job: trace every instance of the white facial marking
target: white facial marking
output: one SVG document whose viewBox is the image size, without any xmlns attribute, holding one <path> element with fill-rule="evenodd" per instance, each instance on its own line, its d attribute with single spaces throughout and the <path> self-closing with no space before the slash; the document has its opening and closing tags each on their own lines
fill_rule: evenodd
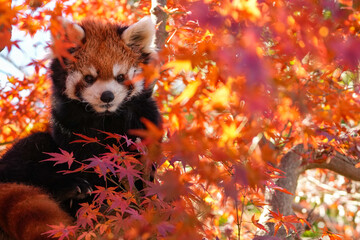
<svg viewBox="0 0 360 240">
<path fill-rule="evenodd" d="M 135 74 L 137 73 L 137 69 L 135 67 L 131 67 L 128 72 L 128 77 L 130 80 L 134 78 Z"/>
<path fill-rule="evenodd" d="M 96 81 L 92 84 L 84 88 L 81 94 L 81 98 L 85 101 L 90 104 L 95 111 L 99 113 L 110 112 L 115 112 L 121 105 L 125 101 L 131 98 L 140 94 L 144 89 L 144 80 L 140 80 L 136 78 L 137 74 L 141 73 L 141 69 L 135 67 L 131 67 L 128 71 L 128 65 L 124 64 L 115 64 L 113 67 L 114 78 L 120 74 L 124 74 L 128 77 L 125 79 L 131 80 L 133 87 L 132 89 L 124 83 L 120 83 L 114 79 L 110 79 L 106 81 L 100 79 Z M 71 75 L 69 75 L 69 88 L 67 84 L 67 90 L 72 94 L 72 98 L 80 100 L 75 95 L 75 89 L 76 85 L 83 77 L 80 72 L 75 72 Z M 110 102 L 106 103 L 101 100 L 101 95 L 107 91 L 111 91 L 114 95 L 114 99 Z M 89 74 L 95 77 L 97 77 L 96 69 L 92 66 L 88 67 Z"/>
<path fill-rule="evenodd" d="M 144 82 L 143 80 L 135 79 L 132 83 L 134 87 L 133 91 L 130 96 L 131 97 L 135 96 L 142 92 L 144 88 Z M 139 68 L 131 67 L 128 72 L 128 77 L 130 80 L 134 79 L 135 76 L 142 72 L 141 68 Z"/>
<path fill-rule="evenodd" d="M 97 73 L 96 69 L 92 64 L 88 69 L 92 76 L 97 77 L 98 74 Z"/>
<path fill-rule="evenodd" d="M 123 64 L 114 64 L 113 69 L 113 76 L 116 77 L 117 75 L 126 73 L 127 69 L 127 66 Z"/>
<path fill-rule="evenodd" d="M 135 96 L 141 93 L 144 89 L 144 81 L 142 80 L 134 82 L 133 83 L 134 89 L 130 96 L 131 97 Z"/>
<path fill-rule="evenodd" d="M 93 84 L 85 89 L 82 93 L 82 98 L 87 102 L 93 107 L 95 111 L 101 113 L 107 111 L 111 112 L 115 112 L 117 109 L 125 99 L 127 97 L 128 91 L 127 87 L 123 85 L 112 79 L 108 81 L 97 81 Z M 106 91 L 111 91 L 114 95 L 114 100 L 108 103 L 101 101 L 101 94 Z"/>
<path fill-rule="evenodd" d="M 79 99 L 75 94 L 76 85 L 80 82 L 83 76 L 80 71 L 76 71 L 71 73 L 67 76 L 65 83 L 66 86 L 65 93 L 70 99 L 80 100 Z"/>
</svg>

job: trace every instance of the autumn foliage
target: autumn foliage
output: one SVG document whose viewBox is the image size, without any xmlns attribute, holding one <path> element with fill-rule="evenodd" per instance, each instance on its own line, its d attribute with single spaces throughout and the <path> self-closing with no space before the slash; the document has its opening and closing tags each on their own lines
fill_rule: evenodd
<svg viewBox="0 0 360 240">
<path fill-rule="evenodd" d="M 116 138 L 120 145 L 106 146 L 108 153 L 88 159 L 77 171 L 91 171 L 109 181 L 123 181 L 125 189 L 99 187 L 92 192 L 96 196 L 93 204 L 84 204 L 78 215 L 78 221 L 71 226 L 54 226 L 49 234 L 61 239 L 76 236 L 80 239 L 113 239 L 121 234 L 126 239 L 241 239 L 252 239 L 258 229 L 266 230 L 258 219 L 265 205 L 264 190 L 272 190 L 293 194 L 273 183 L 285 174 L 275 167 L 287 151 L 297 144 L 322 152 L 320 159 L 311 154 L 303 155 L 304 163 L 323 162 L 338 151 L 358 162 L 360 140 L 358 126 L 360 115 L 358 63 L 360 56 L 360 8 L 355 1 L 303 0 L 238 0 L 210 1 L 168 0 L 163 10 L 168 16 L 166 28 L 168 38 L 159 54 L 160 66 L 144 66 L 143 76 L 150 82 L 156 80 L 155 95 L 163 117 L 163 131 L 145 121 L 148 130 L 132 132 L 145 139 L 140 143 L 131 141 L 124 136 L 104 132 L 104 138 Z M 24 3 L 0 0 L 0 48 L 4 48 L 0 56 L 4 59 L 16 48 L 21 49 L 22 39 L 9 39 L 11 31 L 22 31 L 29 37 L 42 33 L 57 31 L 56 16 L 64 16 L 77 21 L 87 17 L 104 18 L 129 24 L 151 13 L 151 1 L 101 0 L 74 0 L 70 1 L 28 0 Z M 0 72 L 0 145 L 8 147 L 17 139 L 32 132 L 46 129 L 49 121 L 51 87 L 46 68 L 47 60 L 35 59 L 27 64 L 33 70 L 21 78 Z M 284 216 L 279 212 L 272 212 L 275 229 L 284 228 L 288 234 L 297 235 L 297 224 L 312 228 L 315 235 L 332 239 L 352 239 L 360 236 L 360 231 L 355 222 L 360 220 L 358 203 L 355 208 L 346 209 L 339 223 L 318 227 L 316 222 L 309 222 L 305 214 Z M 142 165 L 155 162 L 158 167 L 154 183 L 150 182 L 144 194 L 133 191 L 134 178 L 139 176 Z M 49 153 L 49 161 L 70 166 L 75 160 L 71 153 L 62 150 L 62 154 Z M 336 175 L 331 175 L 331 184 L 351 194 L 360 189 L 350 182 L 338 184 Z M 56 42 L 47 44 L 57 56 L 67 56 L 67 44 Z M 121 151 L 123 141 L 144 155 L 141 162 L 132 154 Z M 101 144 L 102 139 L 92 139 L 79 135 L 79 142 Z M 313 175 L 318 179 L 328 176 L 326 171 L 320 170 Z M 303 198 L 300 202 L 311 209 L 311 199 Z M 335 200 L 329 211 L 338 211 Z M 156 141 L 163 138 L 161 145 Z"/>
</svg>

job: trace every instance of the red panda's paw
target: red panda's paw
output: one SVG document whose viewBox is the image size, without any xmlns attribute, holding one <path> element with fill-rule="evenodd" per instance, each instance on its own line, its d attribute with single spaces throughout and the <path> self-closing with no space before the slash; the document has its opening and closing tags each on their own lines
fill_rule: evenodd
<svg viewBox="0 0 360 240">
<path fill-rule="evenodd" d="M 57 190 L 56 192 L 55 198 L 62 202 L 73 199 L 84 199 L 90 196 L 93 190 L 89 182 L 83 179 L 78 177 L 73 177 L 75 178 L 67 178 L 66 181 L 62 181 L 60 188 L 60 190 Z"/>
</svg>

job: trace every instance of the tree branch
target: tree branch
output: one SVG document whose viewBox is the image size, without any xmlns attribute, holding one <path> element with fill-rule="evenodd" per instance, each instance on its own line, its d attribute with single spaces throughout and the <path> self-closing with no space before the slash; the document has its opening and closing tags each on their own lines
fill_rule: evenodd
<svg viewBox="0 0 360 240">
<path fill-rule="evenodd" d="M 299 144 L 291 149 L 289 152 L 284 155 L 278 167 L 281 170 L 285 172 L 285 178 L 276 179 L 275 184 L 278 186 L 286 189 L 294 195 L 291 195 L 270 189 L 267 189 L 265 193 L 265 199 L 269 205 L 265 207 L 261 216 L 259 222 L 265 226 L 268 231 L 268 233 L 262 230 L 257 232 L 255 239 L 259 240 L 262 239 L 268 239 L 269 236 L 274 236 L 274 224 L 267 221 L 272 218 L 269 210 L 276 212 L 278 211 L 285 216 L 294 214 L 292 207 L 298 180 L 300 174 L 309 169 L 319 168 L 328 169 L 353 180 L 360 181 L 360 168 L 355 168 L 355 165 L 359 162 L 338 152 L 331 156 L 325 161 L 321 162 L 315 162 L 307 163 L 302 161 L 302 156 L 306 151 L 303 145 Z M 287 236 L 286 231 L 281 228 L 276 235 L 279 239 L 296 239 L 296 235 Z M 299 234 L 303 231 L 303 227 L 300 224 L 296 226 Z M 320 156 L 314 152 L 313 156 Z M 313 157 L 318 161 L 317 157 Z"/>
<path fill-rule="evenodd" d="M 151 10 L 152 16 L 156 21 L 157 26 L 158 24 L 158 28 L 156 32 L 156 38 L 155 42 L 157 50 L 161 50 L 164 45 L 167 38 L 168 34 L 166 31 L 166 24 L 168 16 L 163 10 L 164 9 L 161 8 L 166 6 L 166 0 L 152 0 L 151 3 Z"/>
<path fill-rule="evenodd" d="M 256 233 L 257 237 L 254 239 L 262 239 L 258 236 L 274 236 L 275 231 L 274 228 L 274 223 L 267 222 L 272 218 L 270 211 L 277 212 L 279 211 L 281 214 L 285 216 L 294 214 L 292 207 L 293 202 L 295 197 L 295 193 L 299 176 L 301 172 L 302 156 L 305 150 L 302 144 L 301 144 L 294 147 L 282 157 L 280 164 L 277 168 L 285 172 L 284 178 L 280 178 L 275 180 L 275 184 L 280 187 L 284 188 L 293 194 L 292 195 L 271 189 L 267 189 L 265 193 L 265 200 L 269 205 L 264 208 L 263 212 L 260 217 L 259 222 L 267 228 L 268 233 L 262 230 Z M 280 228 L 276 235 L 280 239 L 294 239 L 293 236 L 288 237 L 284 228 Z M 301 225 L 299 224 L 298 228 L 300 229 Z"/>
<path fill-rule="evenodd" d="M 302 167 L 301 171 L 304 171 L 310 169 L 319 168 L 328 169 L 337 173 L 349 179 L 357 181 L 360 181 L 360 168 L 355 168 L 356 161 L 349 157 L 343 155 L 336 151 L 335 156 L 330 157 L 327 161 L 326 161 L 319 163 L 311 163 L 307 164 Z"/>
<path fill-rule="evenodd" d="M 25 75 L 29 75 L 25 70 L 25 68 L 16 64 L 14 61 L 7 56 L 5 56 L 1 54 L 0 53 L 0 58 L 1 58 L 6 61 L 14 67 L 20 72 Z"/>
</svg>

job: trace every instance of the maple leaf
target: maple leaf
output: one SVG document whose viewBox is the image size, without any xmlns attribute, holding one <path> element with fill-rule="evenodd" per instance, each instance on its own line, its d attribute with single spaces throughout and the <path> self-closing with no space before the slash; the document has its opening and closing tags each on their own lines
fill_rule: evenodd
<svg viewBox="0 0 360 240">
<path fill-rule="evenodd" d="M 238 191 L 236 183 L 234 180 L 234 178 L 226 178 L 221 184 L 221 186 L 223 190 L 226 197 L 229 197 L 235 200 L 238 198 Z"/>
<path fill-rule="evenodd" d="M 225 18 L 215 11 L 211 11 L 211 9 L 209 5 L 201 1 L 196 1 L 191 4 L 190 9 L 191 13 L 192 13 L 189 17 L 189 19 L 191 19 L 194 21 L 199 22 L 200 25 L 203 26 L 214 28 L 221 28 L 221 23 L 225 22 Z"/>
<path fill-rule="evenodd" d="M 125 135 L 121 136 L 121 138 L 125 140 L 127 147 L 128 147 L 135 144 L 134 142 Z"/>
<path fill-rule="evenodd" d="M 268 233 L 268 231 L 263 225 L 258 222 L 258 220 L 255 220 L 255 215 L 253 215 L 251 219 L 252 223 L 258 228 L 263 230 Z"/>
<path fill-rule="evenodd" d="M 266 184 L 269 188 L 271 188 L 275 190 L 277 190 L 284 193 L 291 195 L 293 195 L 293 193 L 289 192 L 287 189 L 280 187 L 276 185 L 271 181 L 267 181 Z"/>
<path fill-rule="evenodd" d="M 10 53 L 11 49 L 12 43 L 10 40 L 11 40 L 11 29 L 7 29 L 3 26 L 0 25 L 1 26 L 0 35 L 0 51 L 6 47 Z"/>
<path fill-rule="evenodd" d="M 75 140 L 69 143 L 85 143 L 81 146 L 85 146 L 87 144 L 92 143 L 96 143 L 100 144 L 99 139 L 98 141 L 97 137 L 92 138 L 84 135 L 82 134 L 73 133 L 73 134 L 82 138 L 84 139 Z"/>
<path fill-rule="evenodd" d="M 124 199 L 122 195 L 120 194 L 116 194 L 118 195 L 113 195 L 112 199 L 111 197 L 112 202 L 111 202 L 109 210 L 115 209 L 119 209 L 122 214 L 129 208 L 130 204 L 130 202 Z"/>
<path fill-rule="evenodd" d="M 119 167 L 110 159 L 105 157 L 98 158 L 100 157 L 95 156 L 93 157 L 83 161 L 90 162 L 85 168 L 86 169 L 94 168 L 94 169 L 98 168 L 100 171 L 99 175 L 104 177 L 104 180 L 106 180 L 106 175 L 109 170 L 112 174 L 116 175 L 116 170 L 114 169 Z"/>
<path fill-rule="evenodd" d="M 52 229 L 44 233 L 43 234 L 43 235 L 47 235 L 50 237 L 57 238 L 60 240 L 72 238 L 75 236 L 75 231 L 76 233 L 77 227 L 75 226 L 66 226 L 62 223 L 58 224 L 60 225 L 49 225 L 50 229 L 51 227 Z"/>
<path fill-rule="evenodd" d="M 160 77 L 158 65 L 153 62 L 148 63 L 150 64 L 142 64 L 138 65 L 140 66 L 142 70 L 141 73 L 137 74 L 132 80 L 132 83 L 134 83 L 138 81 L 145 80 L 145 87 L 148 89 L 152 89 L 159 78 Z"/>
<path fill-rule="evenodd" d="M 173 72 L 175 75 L 183 71 L 190 71 L 192 68 L 191 61 L 189 60 L 176 60 L 169 62 L 162 66 L 163 69 L 167 69 L 169 68 L 173 70 Z"/>
<path fill-rule="evenodd" d="M 61 65 L 65 67 L 64 60 L 64 58 L 68 59 L 74 62 L 76 61 L 76 59 L 68 50 L 82 44 L 71 33 L 73 33 L 73 27 L 71 24 L 67 26 L 68 30 L 69 31 L 65 31 L 63 24 L 60 22 L 58 18 L 55 17 L 51 19 L 51 23 L 50 30 L 53 38 L 52 43 L 52 44 L 48 46 L 52 51 L 52 52 L 59 60 L 61 64 Z"/>
<path fill-rule="evenodd" d="M 82 172 L 84 171 L 86 166 L 85 164 L 81 164 L 80 166 L 72 170 L 62 170 L 57 172 L 64 174 L 69 174 Z"/>
<path fill-rule="evenodd" d="M 173 102 L 174 105 L 179 104 L 184 105 L 197 93 L 201 90 L 202 81 L 199 79 L 198 80 L 191 82 L 187 85 L 185 89 Z"/>
<path fill-rule="evenodd" d="M 164 221 L 157 224 L 157 229 L 160 234 L 160 235 L 164 237 L 168 235 L 168 233 L 169 233 L 173 232 L 176 227 L 172 224 L 166 221 Z"/>
<path fill-rule="evenodd" d="M 104 202 L 104 200 L 110 198 L 115 194 L 116 188 L 117 187 L 110 187 L 106 188 L 101 186 L 95 186 L 96 188 L 96 190 L 92 191 L 92 194 L 94 194 L 94 201 L 95 201 L 100 204 Z"/>
<path fill-rule="evenodd" d="M 98 131 L 107 135 L 108 136 L 104 139 L 113 139 L 117 140 L 118 143 L 120 139 L 124 137 L 121 135 L 120 134 L 107 132 L 100 130 L 97 129 L 97 131 Z"/>
<path fill-rule="evenodd" d="M 134 209 L 130 208 L 128 208 L 125 212 L 131 215 L 131 217 L 133 220 L 137 220 L 145 222 L 145 220 L 143 216 L 139 214 L 139 212 Z"/>
<path fill-rule="evenodd" d="M 96 233 L 95 235 L 94 231 L 87 231 L 83 232 L 80 236 L 79 235 L 77 239 L 80 240 L 82 239 L 89 240 L 96 238 Z"/>
<path fill-rule="evenodd" d="M 68 51 L 68 49 L 76 47 L 76 44 L 73 43 L 65 40 L 63 39 L 54 39 L 53 44 L 48 46 L 52 51 L 55 56 L 57 56 L 60 62 L 64 67 L 65 65 L 63 59 L 64 58 L 71 59 L 69 60 L 75 61 L 77 61 L 76 60 L 73 55 L 71 55 Z"/>
<path fill-rule="evenodd" d="M 281 226 L 283 226 L 285 229 L 288 236 L 289 233 L 289 229 L 292 229 L 296 234 L 297 232 L 297 230 L 294 224 L 292 223 L 299 223 L 299 218 L 296 216 L 292 215 L 284 216 L 278 211 L 278 213 L 276 213 L 270 210 L 270 212 L 273 217 L 272 219 L 268 220 L 268 222 L 271 222 L 275 224 L 274 229 L 274 235 L 276 235 L 276 234 Z"/>
<path fill-rule="evenodd" d="M 94 228 L 94 223 L 98 221 L 97 218 L 102 216 L 103 214 L 99 212 L 99 207 L 94 206 L 94 204 L 84 203 L 82 203 L 80 208 L 77 213 L 77 222 L 76 222 L 78 227 L 81 227 L 85 229 L 88 226 L 92 228 Z"/>
<path fill-rule="evenodd" d="M 36 73 L 38 74 L 40 69 L 43 68 L 47 67 L 45 65 L 45 60 L 38 60 L 32 59 L 32 61 L 28 64 L 25 66 L 33 66 L 34 68 Z"/>
<path fill-rule="evenodd" d="M 140 175 L 141 173 L 141 172 L 135 169 L 133 165 L 132 166 L 129 162 L 125 162 L 125 168 L 121 166 L 118 166 L 118 168 L 116 171 L 117 175 L 119 178 L 119 180 L 122 180 L 125 176 L 127 181 L 128 180 L 130 188 L 130 192 L 134 186 L 134 179 L 137 178 L 142 179 Z"/>
<path fill-rule="evenodd" d="M 299 218 L 298 216 L 298 222 L 300 222 L 304 227 L 305 223 L 309 228 L 309 229 L 313 229 L 312 228 L 310 224 L 306 219 L 302 218 Z"/>
<path fill-rule="evenodd" d="M 162 180 L 162 184 L 149 182 L 148 185 L 149 185 L 145 190 L 147 196 L 149 196 L 157 194 L 160 200 L 169 201 L 178 199 L 182 196 L 189 196 L 194 194 L 190 187 L 193 185 L 189 181 L 188 176 L 184 175 L 180 175 L 180 171 L 178 169 L 170 171 L 170 170 L 163 173 L 164 174 L 158 177 Z"/>
<path fill-rule="evenodd" d="M 139 160 L 135 158 L 138 155 L 136 154 L 130 153 L 128 152 L 120 151 L 119 147 L 113 145 L 112 147 L 108 146 L 105 147 L 111 151 L 105 153 L 100 157 L 106 161 L 112 161 L 116 164 L 120 164 L 126 162 L 128 163 L 141 164 Z"/>
<path fill-rule="evenodd" d="M 129 130 L 129 133 L 133 135 L 138 136 L 144 139 L 143 142 L 145 144 L 149 144 L 158 142 L 162 137 L 163 136 L 163 132 L 153 123 L 149 120 L 143 117 L 140 119 L 142 123 L 144 123 L 146 130 L 140 129 L 133 129 Z"/>
<path fill-rule="evenodd" d="M 352 69 L 356 68 L 357 65 L 360 57 L 360 51 L 353 47 L 358 45 L 360 41 L 356 38 L 352 37 L 349 37 L 344 40 L 335 39 L 337 40 L 331 43 L 333 47 L 337 54 L 336 55 L 337 60 L 343 64 L 343 65 L 347 66 Z"/>
<path fill-rule="evenodd" d="M 53 161 L 55 162 L 54 165 L 66 163 L 68 164 L 68 166 L 69 170 L 72 164 L 75 159 L 74 159 L 72 151 L 71 153 L 70 153 L 64 150 L 60 149 L 59 149 L 61 153 L 45 153 L 53 157 L 51 158 L 40 161 L 42 162 L 49 161 Z"/>
<path fill-rule="evenodd" d="M 326 237 L 325 236 L 329 237 L 330 240 L 341 240 L 343 239 L 343 235 L 339 234 L 332 233 L 326 226 L 324 228 L 320 228 L 322 231 L 322 237 Z"/>
<path fill-rule="evenodd" d="M 135 148 L 140 154 L 145 155 L 147 152 L 147 148 L 145 144 L 146 142 L 140 140 L 140 137 L 139 139 L 138 137 L 139 141 L 136 141 L 131 144 L 135 147 Z"/>
</svg>

